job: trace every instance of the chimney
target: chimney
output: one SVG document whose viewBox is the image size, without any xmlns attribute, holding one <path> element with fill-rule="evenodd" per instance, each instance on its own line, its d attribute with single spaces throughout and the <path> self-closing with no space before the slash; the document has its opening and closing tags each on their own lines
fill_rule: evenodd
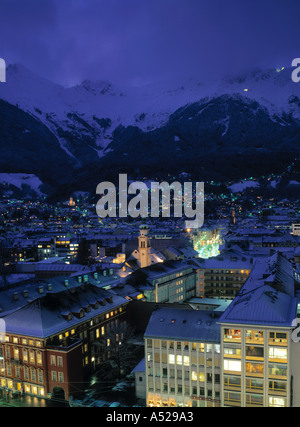
<svg viewBox="0 0 300 427">
<path fill-rule="evenodd" d="M 19 295 L 18 292 L 14 292 L 13 297 L 14 301 L 17 301 L 19 299 Z"/>
</svg>

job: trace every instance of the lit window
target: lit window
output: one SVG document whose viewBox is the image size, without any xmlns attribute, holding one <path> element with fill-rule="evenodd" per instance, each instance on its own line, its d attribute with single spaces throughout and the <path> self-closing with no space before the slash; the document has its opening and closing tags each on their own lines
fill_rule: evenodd
<svg viewBox="0 0 300 427">
<path fill-rule="evenodd" d="M 241 372 L 241 361 L 229 360 L 224 360 L 224 370 L 227 371 Z"/>
<path fill-rule="evenodd" d="M 175 364 L 175 355 L 170 354 L 168 360 L 169 358 L 168 362 L 169 360 L 169 364 Z"/>
<path fill-rule="evenodd" d="M 285 405 L 285 400 L 284 398 L 274 397 L 269 397 L 269 406 L 276 407 L 284 407 Z"/>
<path fill-rule="evenodd" d="M 184 366 L 189 366 L 190 365 L 189 356 L 184 356 L 184 360 L 183 358 L 184 362 Z"/>
<path fill-rule="evenodd" d="M 269 349 L 269 358 L 272 359 L 279 359 L 283 361 L 286 361 L 287 359 L 287 349 L 283 348 L 279 348 L 271 347 Z"/>
<path fill-rule="evenodd" d="M 181 355 L 177 355 L 176 358 L 176 363 L 180 365 L 182 365 L 182 356 Z"/>
</svg>

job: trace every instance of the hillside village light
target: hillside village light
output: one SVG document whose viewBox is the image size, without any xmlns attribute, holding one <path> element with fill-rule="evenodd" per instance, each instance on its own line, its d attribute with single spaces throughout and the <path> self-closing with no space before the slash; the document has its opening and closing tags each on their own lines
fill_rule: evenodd
<svg viewBox="0 0 300 427">
<path fill-rule="evenodd" d="M 128 187 L 127 178 L 127 174 L 119 174 L 119 188 L 118 213 L 119 217 L 124 218 L 128 216 L 135 218 L 139 217 L 146 218 L 149 216 L 149 196 L 151 209 L 150 214 L 151 218 L 158 218 L 160 215 L 160 198 L 161 200 L 161 216 L 169 218 L 171 215 L 171 190 L 173 193 L 173 201 L 174 217 L 183 218 L 183 207 L 185 217 L 194 220 L 186 220 L 186 229 L 197 228 L 201 228 L 204 221 L 204 182 L 196 182 L 195 190 L 193 199 L 193 182 L 185 182 L 183 188 L 180 182 L 173 182 L 172 184 L 164 183 L 152 182 L 150 186 L 150 191 L 146 184 L 142 182 L 133 182 Z M 97 215 L 101 218 L 117 216 L 117 193 L 115 185 L 110 182 L 103 182 L 97 185 L 96 194 L 103 195 L 97 203 L 96 208 Z M 127 203 L 128 194 L 136 196 Z"/>
</svg>

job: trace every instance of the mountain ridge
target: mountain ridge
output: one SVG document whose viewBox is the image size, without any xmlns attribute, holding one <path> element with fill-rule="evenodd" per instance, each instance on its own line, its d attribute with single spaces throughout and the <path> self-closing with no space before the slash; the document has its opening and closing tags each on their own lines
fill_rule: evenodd
<svg viewBox="0 0 300 427">
<path fill-rule="evenodd" d="M 225 78 L 209 87 L 196 80 L 174 87 L 149 85 L 141 88 L 120 88 L 107 81 L 98 80 L 94 82 L 85 79 L 80 85 L 67 88 L 40 77 L 20 65 L 12 65 L 7 68 L 7 83 L 0 85 L 0 122 L 5 124 L 0 131 L 1 150 L 5 153 L 0 164 L 0 172 L 20 172 L 37 175 L 42 182 L 49 186 L 47 192 L 55 191 L 61 186 L 78 182 L 76 175 L 88 180 L 103 177 L 126 170 L 133 175 L 154 174 L 162 175 L 164 170 L 168 173 L 176 174 L 185 170 L 194 176 L 198 174 L 209 179 L 212 175 L 211 168 L 215 168 L 214 174 L 222 179 L 238 177 L 242 170 L 232 173 L 233 164 L 240 159 L 269 157 L 277 170 L 281 161 L 287 161 L 299 155 L 300 117 L 300 87 L 291 81 L 291 69 L 257 70 L 245 76 Z M 248 171 L 253 175 L 254 164 Z M 266 169 L 273 169 L 270 163 Z M 220 161 L 226 159 L 228 165 Z M 41 158 L 44 163 L 41 168 Z"/>
</svg>

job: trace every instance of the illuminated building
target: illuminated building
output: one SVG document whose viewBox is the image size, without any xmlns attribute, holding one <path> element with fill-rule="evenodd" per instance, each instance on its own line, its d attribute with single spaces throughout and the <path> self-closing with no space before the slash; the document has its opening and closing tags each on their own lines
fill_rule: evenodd
<svg viewBox="0 0 300 427">
<path fill-rule="evenodd" d="M 135 271 L 127 277 L 126 283 L 132 286 L 144 294 L 144 296 L 147 302 L 177 302 L 181 303 L 186 300 L 196 296 L 196 273 L 194 268 L 183 261 L 170 260 L 163 262 L 159 262 L 147 267 Z"/>
<path fill-rule="evenodd" d="M 56 256 L 56 245 L 55 238 L 49 237 L 45 237 L 39 239 L 37 247 L 38 257 L 39 261 L 47 259 Z"/>
<path fill-rule="evenodd" d="M 161 308 L 153 312 L 144 336 L 145 341 L 146 396 L 147 406 L 165 407 L 180 406 L 195 407 L 220 406 L 220 367 L 221 363 L 220 354 L 220 329 L 216 322 L 216 318 L 211 316 L 209 312 L 187 309 Z"/>
<path fill-rule="evenodd" d="M 0 344 L 0 361 L 2 365 L 0 372 L 0 387 L 13 392 L 18 392 L 47 398 L 55 394 L 56 390 L 60 390 L 64 398 L 68 399 L 74 393 L 84 387 L 84 378 L 85 374 L 95 370 L 102 362 L 110 357 L 110 347 L 112 336 L 109 332 L 113 326 L 124 321 L 128 301 L 124 298 L 81 280 L 77 282 L 70 278 L 63 280 L 63 285 L 54 286 L 50 285 L 45 289 L 39 286 L 39 297 L 31 299 L 34 291 L 27 287 L 22 293 L 13 292 L 14 304 L 4 318 L 6 329 L 4 342 Z M 12 298 L 12 291 L 2 292 L 1 305 L 6 301 L 9 305 Z"/>
<path fill-rule="evenodd" d="M 71 196 L 70 199 L 68 203 L 68 206 L 73 207 L 75 206 L 75 202 Z"/>
<path fill-rule="evenodd" d="M 248 277 L 253 266 L 253 260 L 242 252 L 242 251 L 232 249 L 226 250 L 217 256 L 207 259 L 197 258 L 189 262 L 197 269 L 197 297 L 216 298 L 233 299 L 241 289 Z"/>
<path fill-rule="evenodd" d="M 300 224 L 293 224 L 292 227 L 292 234 L 296 236 L 300 236 Z"/>
<path fill-rule="evenodd" d="M 300 346 L 299 339 L 293 336 L 294 323 L 297 316 L 297 308 L 298 304 L 297 290 L 300 286 L 295 281 L 293 265 L 281 255 L 277 254 L 275 259 L 270 260 L 269 267 L 261 262 L 255 268 L 252 279 L 247 282 L 239 296 L 238 295 L 220 318 L 221 335 L 222 377 L 221 382 L 222 394 L 222 406 L 263 407 L 278 407 L 299 406 L 300 402 L 299 396 L 300 386 L 299 362 Z"/>
<path fill-rule="evenodd" d="M 151 250 L 150 239 L 148 235 L 149 229 L 150 228 L 146 225 L 141 225 L 140 228 L 140 235 L 138 236 L 139 248 L 138 253 L 139 251 L 139 259 L 140 267 L 142 268 L 147 267 L 152 264 L 151 263 Z"/>
</svg>

